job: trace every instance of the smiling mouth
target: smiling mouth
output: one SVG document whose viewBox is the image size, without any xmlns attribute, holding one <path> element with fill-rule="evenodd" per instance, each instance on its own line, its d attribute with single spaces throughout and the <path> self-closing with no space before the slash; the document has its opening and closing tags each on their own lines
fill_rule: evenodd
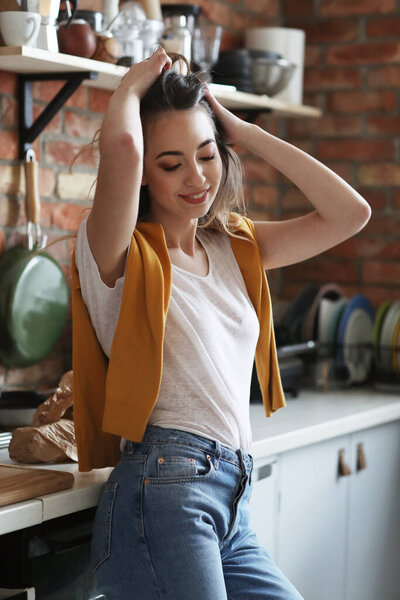
<svg viewBox="0 0 400 600">
<path fill-rule="evenodd" d="M 210 189 L 210 187 L 205 190 L 196 194 L 186 195 L 180 195 L 185 201 L 190 203 L 193 204 L 199 204 L 205 201 L 206 198 Z"/>
</svg>

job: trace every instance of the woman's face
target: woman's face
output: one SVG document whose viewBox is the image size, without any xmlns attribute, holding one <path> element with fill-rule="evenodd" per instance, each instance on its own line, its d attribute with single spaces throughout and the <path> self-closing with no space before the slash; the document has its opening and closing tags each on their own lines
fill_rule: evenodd
<svg viewBox="0 0 400 600">
<path fill-rule="evenodd" d="M 168 218 L 196 219 L 206 214 L 214 200 L 220 184 L 222 172 L 222 165 L 211 121 L 205 110 L 200 107 L 195 109 L 170 111 L 149 121 L 145 128 L 145 147 L 143 179 L 142 183 L 147 185 L 151 202 L 150 219 L 159 223 Z"/>
</svg>

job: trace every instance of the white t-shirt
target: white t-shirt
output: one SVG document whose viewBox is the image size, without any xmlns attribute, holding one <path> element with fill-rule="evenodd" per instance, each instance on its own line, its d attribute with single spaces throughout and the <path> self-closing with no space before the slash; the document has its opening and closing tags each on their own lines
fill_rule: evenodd
<svg viewBox="0 0 400 600">
<path fill-rule="evenodd" d="M 209 272 L 204 278 L 172 264 L 172 289 L 165 327 L 162 378 L 158 397 L 148 422 L 153 425 L 183 430 L 215 440 L 231 448 L 249 451 L 252 439 L 249 415 L 250 388 L 255 350 L 260 330 L 257 315 L 251 302 L 228 236 L 220 232 L 199 230 L 196 235 L 208 254 Z M 106 287 L 101 278 L 87 240 L 86 219 L 82 222 L 78 235 L 75 253 L 80 278 L 82 295 L 99 342 L 105 354 L 109 356 L 120 308 L 124 277 L 119 278 L 113 288 Z"/>
</svg>

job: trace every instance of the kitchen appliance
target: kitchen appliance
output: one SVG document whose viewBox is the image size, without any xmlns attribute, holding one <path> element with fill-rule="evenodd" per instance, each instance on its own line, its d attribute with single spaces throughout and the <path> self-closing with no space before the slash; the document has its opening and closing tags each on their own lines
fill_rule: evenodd
<svg viewBox="0 0 400 600">
<path fill-rule="evenodd" d="M 283 58 L 296 65 L 294 74 L 287 86 L 280 92 L 276 96 L 277 99 L 293 104 L 302 104 L 303 100 L 304 53 L 305 51 L 305 31 L 293 28 L 275 27 L 260 27 L 258 28 L 252 28 L 245 31 L 245 46 L 249 49 L 257 49 L 277 52 L 281 54 Z"/>
<path fill-rule="evenodd" d="M 210 73 L 212 68 L 218 60 L 219 51 L 222 33 L 222 27 L 209 22 L 200 17 L 198 25 L 194 29 L 192 37 L 192 57 L 195 63 L 199 65 L 202 69 L 208 73 Z"/>
<path fill-rule="evenodd" d="M 78 9 L 76 13 L 74 19 L 82 19 L 86 21 L 97 34 L 105 30 L 105 16 L 103 12 L 92 10 L 82 10 Z M 57 20 L 58 23 L 69 20 L 69 16 L 68 11 L 64 10 L 60 10 Z"/>
<path fill-rule="evenodd" d="M 270 96 L 275 96 L 287 86 L 292 78 L 296 69 L 296 65 L 284 59 L 274 59 L 259 57 L 252 60 L 252 80 L 255 93 Z"/>
<path fill-rule="evenodd" d="M 59 51 L 57 36 L 57 18 L 59 14 L 61 0 L 39 0 L 39 7 L 38 9 L 41 16 L 41 23 L 37 40 L 36 47 L 55 53 Z M 71 22 L 75 17 L 78 6 L 77 0 L 65 0 L 72 5 L 72 12 L 67 22 L 66 27 L 68 27 Z"/>
<path fill-rule="evenodd" d="M 25 204 L 27 219 L 27 248 L 17 246 L 9 249 L 0 257 L 0 362 L 7 367 L 24 367 L 38 363 L 52 351 L 60 336 L 67 321 L 69 300 L 69 288 L 62 269 L 52 257 L 42 250 L 45 240 L 41 233 L 40 224 L 40 205 L 38 185 L 38 167 L 33 149 L 27 151 L 25 165 L 26 191 Z"/>
</svg>

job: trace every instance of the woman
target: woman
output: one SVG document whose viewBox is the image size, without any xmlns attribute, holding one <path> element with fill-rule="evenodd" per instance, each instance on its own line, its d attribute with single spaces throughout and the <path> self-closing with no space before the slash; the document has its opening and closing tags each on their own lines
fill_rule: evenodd
<svg viewBox="0 0 400 600">
<path fill-rule="evenodd" d="M 249 392 L 254 356 L 267 417 L 285 405 L 277 361 L 265 269 L 280 267 L 311 257 L 355 234 L 369 221 L 370 207 L 352 188 L 330 170 L 300 150 L 231 114 L 218 103 L 205 85 L 192 76 L 180 76 L 170 69 L 172 60 L 159 48 L 150 59 L 132 67 L 110 100 L 100 135 L 100 162 L 93 208 L 79 231 L 73 262 L 74 368 L 74 414 L 80 470 L 115 465 L 99 501 L 92 543 L 92 562 L 100 591 L 109 600 L 268 600 L 301 600 L 300 594 L 274 564 L 249 527 L 249 502 L 253 461 L 250 453 Z M 304 192 L 316 209 L 302 217 L 283 222 L 253 222 L 242 215 L 244 208 L 238 159 L 227 144 L 236 143 L 272 164 Z"/>
</svg>

